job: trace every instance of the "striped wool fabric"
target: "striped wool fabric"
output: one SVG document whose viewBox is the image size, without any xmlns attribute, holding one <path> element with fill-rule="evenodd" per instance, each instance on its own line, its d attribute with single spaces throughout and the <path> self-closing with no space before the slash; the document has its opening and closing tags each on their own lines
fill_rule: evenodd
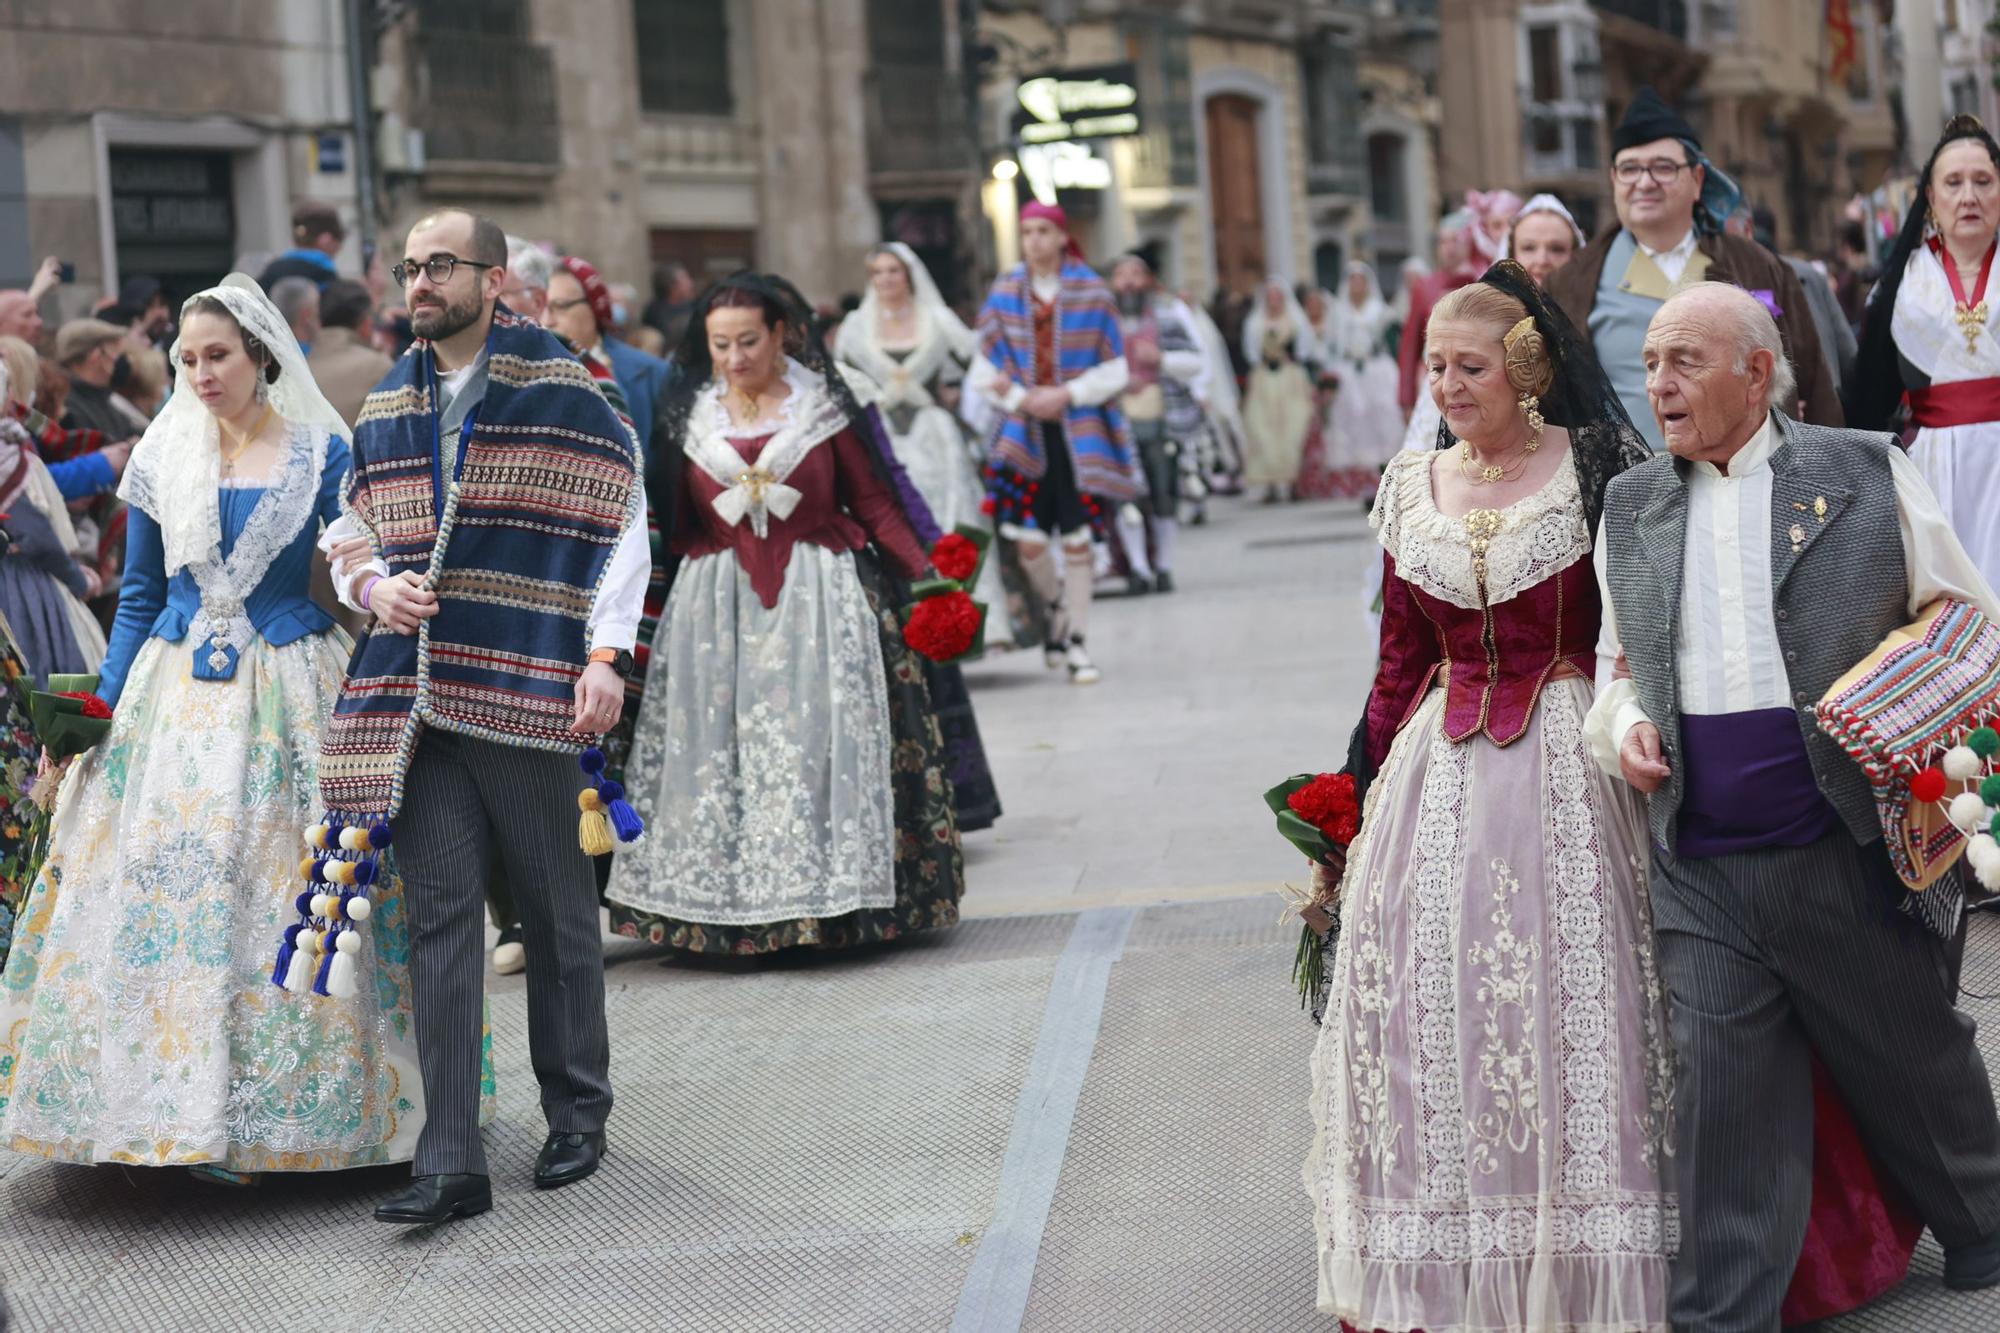
<svg viewBox="0 0 2000 1333">
<path fill-rule="evenodd" d="M 1108 289 L 1092 268 L 1073 260 L 1064 264 L 1056 307 L 1058 380 L 1064 384 L 1098 365 L 1124 356 L 1122 330 Z M 1088 494 L 1119 500 L 1136 498 L 1142 490 L 1125 421 L 1116 406 L 1088 407 L 1070 406 L 1063 423 L 1079 489 Z M 1021 264 L 997 279 L 977 321 L 983 355 L 1017 384 L 1035 387 L 1034 297 L 1027 267 Z M 1040 424 L 1021 413 L 1002 414 L 988 442 L 989 461 L 1031 480 L 1045 476 L 1048 466 Z"/>
<path fill-rule="evenodd" d="M 358 652 L 324 740 L 321 791 L 331 811 L 392 816 L 399 807 L 408 754 L 422 725 L 515 745 L 574 752 L 579 742 L 568 732 L 594 596 L 634 507 L 643 505 L 638 444 L 627 421 L 608 404 L 590 369 L 552 335 L 500 306 L 488 341 L 487 386 L 469 437 L 460 442 L 461 476 L 449 485 L 438 461 L 436 372 L 429 344 L 419 341 L 365 403 L 355 434 L 355 469 L 344 501 L 394 575 L 413 571 L 440 594 L 439 610 L 415 636 L 371 634 Z"/>
<path fill-rule="evenodd" d="M 2000 705 L 2000 631 L 1978 609 L 1962 602 L 1948 600 L 1927 617 L 1922 636 L 1889 649 L 1860 679 L 1822 700 L 1816 709 L 1820 727 L 1850 755 L 1870 779 L 1897 872 L 1913 884 L 1928 878 L 1929 867 L 1958 855 L 1966 835 L 1947 819 L 1925 818 L 1921 844 L 1902 836 L 1913 803 L 1908 778 L 1943 761 L 1944 753 L 1977 727 L 1991 724 Z"/>
</svg>

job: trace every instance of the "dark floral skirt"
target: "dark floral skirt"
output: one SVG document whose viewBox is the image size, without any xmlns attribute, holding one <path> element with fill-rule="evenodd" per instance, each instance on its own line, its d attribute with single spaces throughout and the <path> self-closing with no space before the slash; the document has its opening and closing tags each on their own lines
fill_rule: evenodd
<svg viewBox="0 0 2000 1333">
<path fill-rule="evenodd" d="M 14 937 L 18 918 L 47 846 L 48 814 L 25 795 L 35 778 L 40 749 L 29 709 L 30 678 L 21 652 L 0 620 L 0 972 L 4 968 Z"/>
<path fill-rule="evenodd" d="M 918 657 L 924 669 L 929 696 L 942 734 L 946 769 L 952 785 L 957 826 L 960 834 L 990 828 L 1002 813 L 995 782 L 983 748 L 969 690 L 958 665 L 940 664 Z"/>
<path fill-rule="evenodd" d="M 945 739 L 927 684 L 926 662 L 905 645 L 895 607 L 909 600 L 900 582 L 885 577 L 870 550 L 855 552 L 856 569 L 879 619 L 888 694 L 895 825 L 895 903 L 892 907 L 862 910 L 835 917 L 792 920 L 746 926 L 691 923 L 611 902 L 610 927 L 619 935 L 691 953 L 753 955 L 793 948 L 842 949 L 956 924 L 964 888 L 963 862 Z"/>
</svg>

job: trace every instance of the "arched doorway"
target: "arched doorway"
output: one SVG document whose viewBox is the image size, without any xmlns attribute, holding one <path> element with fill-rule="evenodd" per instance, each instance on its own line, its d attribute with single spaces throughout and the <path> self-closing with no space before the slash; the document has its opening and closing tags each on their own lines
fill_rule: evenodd
<svg viewBox="0 0 2000 1333">
<path fill-rule="evenodd" d="M 1268 271 L 1260 159 L 1260 118 L 1264 108 L 1258 100 L 1235 92 L 1210 96 L 1205 103 L 1206 140 L 1217 281 L 1222 288 L 1239 293 L 1253 293 Z"/>
</svg>

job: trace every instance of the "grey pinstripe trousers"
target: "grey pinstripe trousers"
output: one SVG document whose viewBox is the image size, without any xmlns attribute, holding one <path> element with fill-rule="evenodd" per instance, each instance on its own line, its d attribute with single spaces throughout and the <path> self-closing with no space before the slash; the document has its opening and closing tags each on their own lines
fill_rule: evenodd
<svg viewBox="0 0 2000 1333">
<path fill-rule="evenodd" d="M 427 1116 L 415 1153 L 413 1174 L 488 1173 L 478 1122 L 484 979 L 484 888 L 497 854 L 507 869 L 526 940 L 529 1041 L 545 1117 L 553 1132 L 591 1132 L 603 1129 L 612 1104 L 599 907 L 591 863 L 577 844 L 577 796 L 583 782 L 574 757 L 427 729 L 410 763 L 396 834 L 396 851 L 411 920 L 415 1022 Z"/>
<path fill-rule="evenodd" d="M 1899 1185 L 1945 1247 L 1962 1246 L 2000 1232 L 2000 1120 L 1971 1019 L 1954 1007 L 1951 946 L 1895 906 L 1903 894 L 1880 841 L 1862 848 L 1842 832 L 1801 847 L 1653 863 L 1652 904 L 1678 1062 L 1675 1133 L 1682 1236 L 1669 1299 L 1672 1324 L 1679 1333 L 1777 1333 L 1780 1304 L 1800 1251 L 1809 1211 L 1813 1120 L 1809 1051 L 1818 1052 L 1838 1086 L 1878 1167 Z"/>
</svg>

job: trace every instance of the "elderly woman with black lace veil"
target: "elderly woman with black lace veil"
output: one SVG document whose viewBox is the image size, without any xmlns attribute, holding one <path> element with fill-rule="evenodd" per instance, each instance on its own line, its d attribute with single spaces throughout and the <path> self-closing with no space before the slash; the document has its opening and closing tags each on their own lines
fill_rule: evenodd
<svg viewBox="0 0 2000 1333">
<path fill-rule="evenodd" d="M 1360 1330 L 1665 1329 L 1669 1262 L 1677 1226 L 1667 1155 L 1670 1057 L 1643 878 L 1644 834 L 1639 801 L 1592 762 L 1583 727 L 1596 685 L 1614 666 L 1598 658 L 1599 602 L 1590 554 L 1608 480 L 1647 455 L 1603 375 L 1566 321 L 1518 265 L 1504 260 L 1479 281 L 1441 297 L 1428 320 L 1428 387 L 1444 418 L 1438 450 L 1395 456 L 1370 517 L 1385 553 L 1381 660 L 1351 757 L 1364 815 L 1337 882 L 1319 885 L 1341 922 L 1313 1069 L 1314 1146 L 1304 1168 L 1318 1232 L 1318 1305 Z"/>
<path fill-rule="evenodd" d="M 954 924 L 963 887 L 962 858 L 940 733 L 921 665 L 903 639 L 897 614 L 929 562 L 871 421 L 872 384 L 831 364 L 809 311 L 782 279 L 747 272 L 724 280 L 702 297 L 677 356 L 682 383 L 656 434 L 648 487 L 667 547 L 678 559 L 628 768 L 627 793 L 649 829 L 647 838 L 618 852 L 608 890 L 615 930 L 688 952 L 754 954 L 795 947 L 842 947 Z"/>
<path fill-rule="evenodd" d="M 1909 452 L 1989 585 L 2000 580 L 2000 375 L 2000 340 L 1994 325 L 2000 294 L 1989 290 L 2000 227 L 2000 145 L 1976 117 L 1953 116 L 1926 163 L 1920 186 L 1866 309 L 1859 351 L 1845 406 L 1850 427 L 1884 431 L 1900 423 L 1900 406 L 1907 396 L 1909 424 L 1916 428 Z"/>
<path fill-rule="evenodd" d="M 315 537 L 336 518 L 350 462 L 348 427 L 318 390 L 288 326 L 256 284 L 236 273 L 186 302 L 172 356 L 178 387 L 133 452 L 120 489 L 130 520 L 122 594 L 97 693 L 116 709 L 108 734 L 67 772 L 56 800 L 48 859 L 33 884 L 0 985 L 0 1143 L 65 1162 L 192 1167 L 225 1181 L 249 1172 L 328 1170 L 408 1159 L 425 1118 L 411 1020 L 410 935 L 399 883 L 385 874 L 370 892 L 371 920 L 342 999 L 309 993 L 311 976 L 271 976 L 272 944 L 296 917 L 301 833 L 317 816 L 321 734 L 340 689 L 352 642 L 307 593 Z"/>
</svg>

